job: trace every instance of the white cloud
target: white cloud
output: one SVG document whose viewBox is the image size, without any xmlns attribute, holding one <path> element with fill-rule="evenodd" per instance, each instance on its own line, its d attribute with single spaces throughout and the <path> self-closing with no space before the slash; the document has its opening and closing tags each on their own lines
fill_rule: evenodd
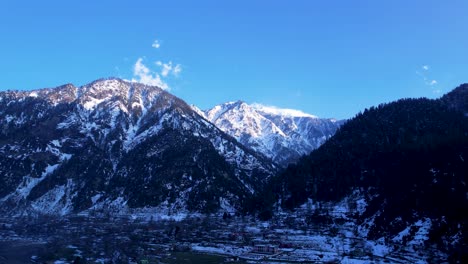
<svg viewBox="0 0 468 264">
<path fill-rule="evenodd" d="M 261 104 L 257 103 L 253 103 L 251 106 L 257 110 L 267 113 L 272 114 L 285 116 L 296 117 L 308 117 L 317 118 L 317 116 L 312 115 L 299 110 L 279 108 L 275 106 L 268 106 Z"/>
<path fill-rule="evenodd" d="M 162 64 L 162 66 L 161 75 L 165 77 L 172 71 L 172 63 L 170 62 L 167 64 Z"/>
<path fill-rule="evenodd" d="M 139 82 L 148 85 L 157 86 L 163 89 L 168 90 L 170 89 L 169 85 L 165 82 L 165 78 L 171 75 L 178 77 L 182 70 L 182 66 L 179 64 L 173 64 L 172 61 L 165 63 L 159 60 L 155 61 L 155 65 L 159 67 L 161 71 L 153 71 L 143 63 L 144 57 L 139 57 L 133 67 L 133 77 L 131 81 L 135 82 Z M 156 39 L 152 44 L 153 48 L 157 49 L 161 47 L 160 41 Z"/>
<path fill-rule="evenodd" d="M 147 85 L 156 86 L 166 90 L 169 90 L 169 86 L 162 80 L 160 75 L 157 73 L 152 72 L 150 69 L 143 64 L 143 58 L 139 58 L 135 64 L 134 67 L 133 74 L 134 76 L 132 80 L 134 82 L 139 82 Z"/>
<path fill-rule="evenodd" d="M 422 71 L 416 71 L 416 74 L 420 76 L 425 85 L 431 87 L 433 93 L 435 94 L 439 94 L 443 91 L 440 89 L 438 89 L 439 85 L 439 82 L 430 75 L 432 75 L 430 69 L 432 68 L 428 65 L 424 65 L 422 66 L 421 67 Z"/>
<path fill-rule="evenodd" d="M 434 86 L 438 84 L 438 81 L 434 79 L 429 78 L 430 72 L 429 73 L 430 66 L 428 65 L 423 65 L 422 67 L 421 65 L 422 72 L 418 71 L 416 71 L 416 74 L 420 76 L 423 80 L 425 84 L 426 85 L 430 86 Z"/>
<path fill-rule="evenodd" d="M 182 66 L 179 64 L 173 65 L 172 61 L 167 62 L 169 63 L 164 63 L 160 61 L 156 61 L 155 64 L 161 67 L 161 75 L 164 77 L 166 77 L 171 74 L 175 76 L 177 76 L 181 73 L 182 69 Z"/>
<path fill-rule="evenodd" d="M 161 45 L 159 40 L 154 40 L 153 44 L 152 45 L 153 48 L 158 49 L 159 49 Z"/>
<path fill-rule="evenodd" d="M 182 70 L 182 68 L 180 64 L 178 64 L 174 67 L 173 72 L 173 74 L 176 76 L 178 76 Z"/>
</svg>

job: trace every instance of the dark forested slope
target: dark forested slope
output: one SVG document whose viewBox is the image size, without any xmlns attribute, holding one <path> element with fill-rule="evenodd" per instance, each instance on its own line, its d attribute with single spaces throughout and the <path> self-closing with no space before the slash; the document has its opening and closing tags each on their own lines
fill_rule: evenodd
<svg viewBox="0 0 468 264">
<path fill-rule="evenodd" d="M 264 216 L 268 216 L 275 204 L 292 211 L 309 199 L 316 201 L 338 201 L 356 191 L 369 198 L 367 209 L 360 217 L 361 222 L 375 215 L 375 223 L 368 236 L 375 238 L 401 231 L 401 227 L 395 226 L 395 218 L 400 222 L 409 222 L 426 217 L 433 219 L 431 234 L 432 241 L 443 241 L 449 236 L 466 237 L 463 231 L 467 225 L 468 199 L 468 120 L 466 112 L 468 85 L 462 85 L 439 100 L 419 99 L 405 99 L 371 108 L 357 115 L 341 127 L 334 136 L 318 149 L 302 159 L 295 165 L 291 165 L 282 173 L 271 181 L 271 185 L 249 206 Z M 462 238 L 459 243 L 467 243 Z"/>
</svg>

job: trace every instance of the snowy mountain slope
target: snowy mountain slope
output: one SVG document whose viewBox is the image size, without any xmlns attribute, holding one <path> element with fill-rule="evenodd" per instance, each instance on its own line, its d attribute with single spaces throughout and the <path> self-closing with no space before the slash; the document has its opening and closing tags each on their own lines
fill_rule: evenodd
<svg viewBox="0 0 468 264">
<path fill-rule="evenodd" d="M 277 169 L 263 156 L 243 146 L 198 115 L 185 102 L 161 89 L 137 83 L 132 83 L 117 79 L 102 79 L 81 87 L 76 87 L 70 84 L 51 89 L 0 92 L 0 211 L 19 213 L 26 211 L 37 211 L 56 214 L 65 214 L 95 208 L 106 208 L 113 207 L 120 211 L 126 208 L 155 207 L 177 211 L 214 211 L 227 204 L 238 209 L 243 200 L 257 190 Z"/>
<path fill-rule="evenodd" d="M 264 106 L 259 104 L 249 104 L 239 101 L 218 105 L 202 113 L 199 109 L 198 112 L 225 132 L 235 138 L 244 145 L 264 154 L 279 164 L 286 166 L 291 162 L 297 161 L 301 156 L 309 153 L 313 150 L 317 148 L 330 137 L 331 137 L 343 122 L 332 119 L 322 119 L 312 115 L 307 114 L 297 110 L 285 109 Z"/>
</svg>

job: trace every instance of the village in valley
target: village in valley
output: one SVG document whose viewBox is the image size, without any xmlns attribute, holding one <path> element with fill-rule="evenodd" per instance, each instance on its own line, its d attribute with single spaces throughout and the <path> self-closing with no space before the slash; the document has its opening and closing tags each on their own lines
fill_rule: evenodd
<svg viewBox="0 0 468 264">
<path fill-rule="evenodd" d="M 0 219 L 0 242 L 5 250 L 0 251 L 0 263 L 8 263 L 7 259 L 12 257 L 11 252 L 19 248 L 28 248 L 31 256 L 17 256 L 32 263 L 196 263 L 195 261 L 207 263 L 285 263 L 381 263 L 416 262 L 427 259 L 429 253 L 424 251 L 424 225 L 418 231 L 419 237 L 415 236 L 413 240 L 383 239 L 376 241 L 369 241 L 363 238 L 366 230 L 352 221 L 351 212 L 344 206 L 318 210 L 305 206 L 292 214 L 280 213 L 268 221 L 260 221 L 256 218 L 237 215 L 226 212 L 210 215 L 177 216 L 169 217 L 143 213 L 128 215 L 108 215 L 92 212 L 68 217 L 30 216 L 12 219 L 8 218 Z"/>
</svg>

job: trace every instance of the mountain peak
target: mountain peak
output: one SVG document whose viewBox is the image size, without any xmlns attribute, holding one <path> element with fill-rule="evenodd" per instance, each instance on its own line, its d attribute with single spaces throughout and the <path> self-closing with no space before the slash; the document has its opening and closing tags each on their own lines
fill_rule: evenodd
<svg viewBox="0 0 468 264">
<path fill-rule="evenodd" d="M 198 115 L 182 100 L 157 87 L 115 78 L 97 80 L 81 87 L 65 85 L 54 88 L 30 91 L 0 92 L 0 134 L 2 141 L 0 148 L 0 175 L 6 177 L 0 179 L 0 213 L 11 212 L 9 205 L 15 206 L 21 204 L 21 210 L 36 212 L 66 214 L 93 208 L 118 208 L 122 211 L 151 207 L 157 212 L 213 212 L 223 207 L 240 209 L 245 200 L 261 189 L 266 180 L 276 172 L 276 165 L 262 155 L 247 148 L 227 135 Z"/>
<path fill-rule="evenodd" d="M 328 138 L 333 135 L 336 130 L 342 123 L 332 119 L 321 119 L 313 115 L 308 114 L 298 110 L 289 109 L 285 109 L 257 104 L 248 104 L 242 101 L 235 101 L 218 105 L 204 112 L 204 117 L 226 133 L 232 136 L 244 145 L 262 153 L 277 163 L 285 166 L 290 162 L 294 162 L 301 156 L 308 153 L 322 144 Z"/>
<path fill-rule="evenodd" d="M 242 100 L 238 100 L 230 103 L 233 103 L 235 105 L 239 105 L 246 104 L 246 102 Z"/>
<path fill-rule="evenodd" d="M 109 77 L 107 78 L 101 78 L 84 85 L 78 88 L 84 93 L 85 92 L 93 91 L 91 92 L 113 91 L 123 90 L 127 91 L 134 88 L 144 91 L 155 91 L 160 92 L 165 91 L 161 87 L 149 85 L 137 82 L 127 80 L 116 77 Z"/>
<path fill-rule="evenodd" d="M 100 79 L 92 82 L 79 88 L 77 94 L 77 98 L 86 110 L 91 110 L 101 104 L 117 103 L 124 112 L 136 107 L 139 108 L 144 109 L 152 105 L 157 98 L 162 94 L 167 94 L 167 98 L 173 98 L 161 88 L 154 86 L 149 86 L 144 84 L 128 81 L 118 78 L 106 78 L 104 79 Z"/>
<path fill-rule="evenodd" d="M 245 102 L 241 100 L 235 100 L 237 101 L 232 101 L 224 103 L 218 106 L 222 106 L 224 108 L 230 108 L 230 109 L 242 106 L 243 105 L 247 105 L 246 102 Z"/>
<path fill-rule="evenodd" d="M 151 86 L 114 77 L 102 78 L 91 82 L 80 87 L 77 87 L 70 83 L 53 88 L 46 88 L 27 91 L 12 91 L 0 92 L 0 98 L 11 100 L 21 101 L 25 98 L 32 98 L 44 101 L 53 106 L 64 103 L 66 104 L 74 102 L 81 106 L 88 111 L 92 111 L 105 108 L 110 111 L 122 111 L 128 113 L 136 113 L 139 115 L 151 109 L 153 110 L 171 107 L 171 106 L 186 109 L 188 108 L 184 102 L 160 88 L 156 86 Z"/>
</svg>

